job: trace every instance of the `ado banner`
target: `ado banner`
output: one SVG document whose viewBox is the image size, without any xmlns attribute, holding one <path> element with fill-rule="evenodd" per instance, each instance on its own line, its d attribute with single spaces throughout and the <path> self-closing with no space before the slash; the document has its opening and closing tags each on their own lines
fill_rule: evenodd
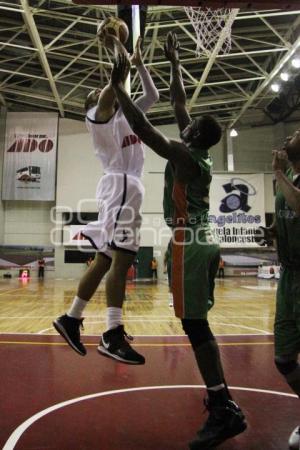
<svg viewBox="0 0 300 450">
<path fill-rule="evenodd" d="M 211 223 L 215 229 L 222 247 L 257 247 L 254 238 L 255 230 L 260 226 L 265 226 L 264 189 L 264 178 L 263 174 L 235 174 L 219 175 L 215 174 L 211 185 L 210 194 L 210 213 L 209 218 Z"/>
<path fill-rule="evenodd" d="M 12 112 L 7 114 L 6 126 L 5 147 L 3 179 L 2 196 L 2 200 L 34 200 L 51 201 L 55 200 L 56 160 L 58 116 L 56 113 L 17 113 Z"/>
</svg>

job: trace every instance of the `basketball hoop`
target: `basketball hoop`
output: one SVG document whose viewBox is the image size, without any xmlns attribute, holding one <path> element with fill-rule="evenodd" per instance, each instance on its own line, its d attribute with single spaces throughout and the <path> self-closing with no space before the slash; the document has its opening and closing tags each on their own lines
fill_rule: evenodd
<svg viewBox="0 0 300 450">
<path fill-rule="evenodd" d="M 196 34 L 197 42 L 196 54 L 199 56 L 205 55 L 209 58 L 212 54 L 216 55 L 220 53 L 225 54 L 229 54 L 231 47 L 231 33 L 232 25 L 239 10 L 240 9 L 231 9 L 221 8 L 217 9 L 194 7 L 184 7 L 185 12 L 190 20 Z"/>
</svg>

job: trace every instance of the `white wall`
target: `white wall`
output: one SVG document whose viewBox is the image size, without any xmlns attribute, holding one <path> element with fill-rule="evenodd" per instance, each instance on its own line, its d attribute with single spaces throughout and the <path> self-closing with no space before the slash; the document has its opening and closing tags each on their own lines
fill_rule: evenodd
<svg viewBox="0 0 300 450">
<path fill-rule="evenodd" d="M 284 130 L 285 136 L 289 136 L 294 134 L 294 132 L 298 130 L 300 127 L 299 122 L 292 122 L 294 123 L 290 123 L 284 124 Z"/>
<path fill-rule="evenodd" d="M 238 136 L 233 139 L 234 165 L 236 171 L 261 172 L 270 171 L 272 159 L 271 152 L 275 145 L 274 127 L 261 127 L 259 128 L 252 128 L 239 130 Z"/>
<path fill-rule="evenodd" d="M 261 127 L 256 127 L 246 128 L 239 130 L 239 135 L 235 138 L 233 138 L 233 146 L 235 167 L 235 171 L 262 172 L 267 172 L 272 170 L 271 164 L 272 162 L 272 150 L 280 147 L 283 143 L 285 137 L 294 133 L 299 128 L 299 124 L 296 122 L 286 124 L 280 123 L 273 125 Z"/>
<path fill-rule="evenodd" d="M 50 209 L 55 204 L 51 202 L 21 201 L 5 201 L 5 208 L 4 239 L 4 245 L 21 245 L 44 246 L 51 246 L 50 234 L 53 225 L 50 220 Z"/>
</svg>

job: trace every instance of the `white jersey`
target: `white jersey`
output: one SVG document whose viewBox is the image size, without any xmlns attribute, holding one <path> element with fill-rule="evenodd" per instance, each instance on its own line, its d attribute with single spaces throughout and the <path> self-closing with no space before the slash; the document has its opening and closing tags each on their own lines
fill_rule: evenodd
<svg viewBox="0 0 300 450">
<path fill-rule="evenodd" d="M 120 107 L 109 121 L 103 123 L 95 120 L 96 105 L 88 111 L 86 118 L 86 124 L 88 129 L 92 136 L 93 145 L 96 155 L 101 161 L 105 173 L 123 173 L 141 178 L 144 162 L 144 145 L 134 133 L 128 123 Z"/>
</svg>

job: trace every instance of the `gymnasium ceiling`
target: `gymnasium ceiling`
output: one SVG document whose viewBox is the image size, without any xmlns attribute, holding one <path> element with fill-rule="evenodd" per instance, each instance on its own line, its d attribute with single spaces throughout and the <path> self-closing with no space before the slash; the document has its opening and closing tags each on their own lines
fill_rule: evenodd
<svg viewBox="0 0 300 450">
<path fill-rule="evenodd" d="M 282 70 L 289 71 L 293 79 L 298 74 L 300 69 L 290 69 L 291 59 L 300 53 L 300 3 L 299 10 L 280 10 L 242 11 L 238 13 L 233 25 L 232 49 L 229 55 L 209 58 L 195 58 L 195 36 L 191 25 L 182 7 L 152 6 L 148 8 L 147 22 L 144 43 L 144 60 L 160 93 L 160 100 L 151 110 L 149 117 L 154 124 L 172 123 L 174 119 L 169 100 L 169 63 L 164 59 L 163 44 L 168 31 L 176 31 L 180 40 L 184 79 L 191 114 L 211 113 L 219 118 L 227 127 L 273 123 L 272 119 L 264 111 L 277 94 L 270 90 L 270 85 L 277 80 Z M 63 117 L 84 120 L 83 102 L 88 92 L 95 87 L 104 86 L 108 79 L 111 65 L 111 56 L 106 49 L 101 47 L 95 36 L 98 23 L 107 16 L 115 13 L 116 6 L 76 6 L 69 0 L 11 0 L 0 2 L 0 105 L 6 107 L 8 111 L 56 111 Z M 131 94 L 135 97 L 141 93 L 141 86 L 133 71 Z M 292 95 L 295 106 L 299 100 L 292 81 L 285 84 L 285 91 Z M 297 110 L 292 117 L 297 117 Z"/>
</svg>

